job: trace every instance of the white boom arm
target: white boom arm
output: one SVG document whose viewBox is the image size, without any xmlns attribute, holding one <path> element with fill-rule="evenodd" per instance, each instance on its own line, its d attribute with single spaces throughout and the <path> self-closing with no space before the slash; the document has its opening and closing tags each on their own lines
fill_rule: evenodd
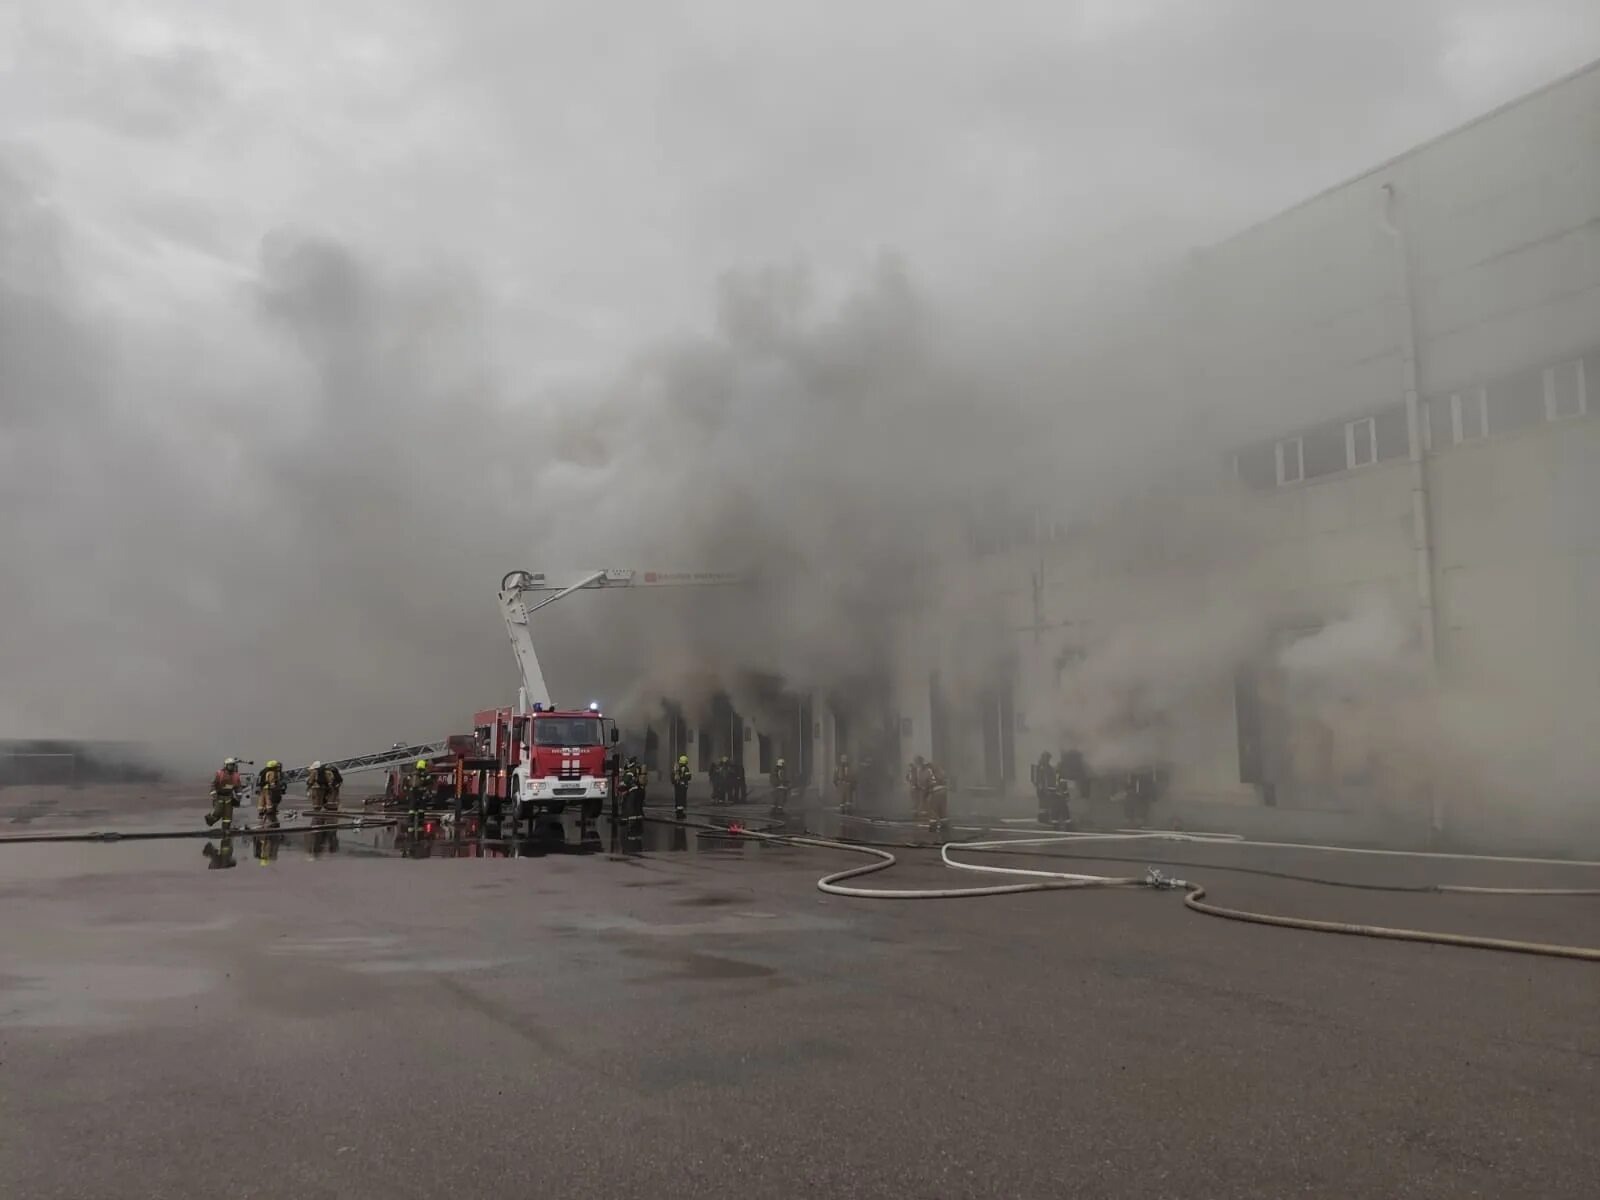
<svg viewBox="0 0 1600 1200">
<path fill-rule="evenodd" d="M 727 586 L 746 582 L 746 576 L 735 572 L 673 572 L 608 569 L 555 578 L 540 572 L 512 571 L 503 578 L 499 596 L 500 609 L 522 674 L 518 710 L 525 712 L 531 703 L 551 704 L 551 697 L 534 646 L 530 618 L 534 612 L 576 591 L 626 587 L 693 586 Z"/>
</svg>

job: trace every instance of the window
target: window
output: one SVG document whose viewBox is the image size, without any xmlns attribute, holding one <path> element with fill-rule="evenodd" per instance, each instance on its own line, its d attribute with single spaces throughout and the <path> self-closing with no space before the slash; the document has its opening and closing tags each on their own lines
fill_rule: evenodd
<svg viewBox="0 0 1600 1200">
<path fill-rule="evenodd" d="M 535 745 L 546 747 L 574 747 L 597 746 L 604 744 L 600 718 L 553 718 L 539 717 L 534 720 Z"/>
<path fill-rule="evenodd" d="M 1451 394 L 1450 401 L 1451 442 L 1455 443 L 1482 438 L 1487 434 L 1487 415 L 1485 391 L 1481 386 L 1467 391 Z"/>
<path fill-rule="evenodd" d="M 1545 391 L 1544 372 L 1536 368 L 1492 382 L 1486 387 L 1486 402 L 1490 434 L 1496 434 L 1526 428 L 1548 420 Z"/>
<path fill-rule="evenodd" d="M 1376 448 L 1376 461 L 1381 462 L 1410 456 L 1410 425 L 1405 404 L 1396 404 L 1379 411 L 1373 419 Z M 1425 424 L 1420 432 L 1425 436 L 1427 428 Z M 1419 413 L 1419 419 L 1426 415 Z"/>
<path fill-rule="evenodd" d="M 1583 415 L 1586 410 L 1585 381 L 1582 360 L 1571 360 L 1545 369 L 1544 375 L 1546 414 L 1549 421 Z"/>
<path fill-rule="evenodd" d="M 1304 480 L 1303 442 L 1299 437 L 1278 441 L 1275 447 L 1277 482 L 1280 486 Z"/>
<path fill-rule="evenodd" d="M 1373 464 L 1376 460 L 1376 443 L 1375 422 L 1371 417 L 1347 423 L 1344 428 L 1347 466 L 1352 469 Z"/>
<path fill-rule="evenodd" d="M 1345 430 L 1342 424 L 1334 424 L 1305 432 L 1300 438 L 1301 450 L 1302 478 L 1310 480 L 1345 471 L 1347 467 L 1347 454 Z"/>
</svg>

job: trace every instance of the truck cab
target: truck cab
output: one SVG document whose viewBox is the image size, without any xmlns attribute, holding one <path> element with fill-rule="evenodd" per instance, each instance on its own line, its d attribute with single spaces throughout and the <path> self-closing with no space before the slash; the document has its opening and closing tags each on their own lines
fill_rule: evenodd
<svg viewBox="0 0 1600 1200">
<path fill-rule="evenodd" d="M 504 709 L 479 714 L 476 724 L 482 751 L 499 761 L 497 786 L 491 789 L 512 804 L 518 820 L 544 813 L 561 814 L 570 805 L 580 809 L 588 820 L 599 816 L 611 792 L 611 756 L 619 735 L 615 721 L 602 715 L 596 705 L 586 709 L 554 709 L 535 704 L 527 713 Z"/>
</svg>

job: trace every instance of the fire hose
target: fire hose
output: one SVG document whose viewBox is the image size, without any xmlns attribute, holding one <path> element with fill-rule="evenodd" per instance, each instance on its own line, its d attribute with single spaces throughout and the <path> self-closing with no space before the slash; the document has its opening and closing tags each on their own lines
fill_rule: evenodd
<svg viewBox="0 0 1600 1200">
<path fill-rule="evenodd" d="M 940 848 L 941 862 L 952 868 L 1024 878 L 1026 882 L 966 888 L 881 889 L 845 885 L 845 881 L 889 869 L 898 858 L 882 845 L 737 829 L 720 825 L 673 821 L 753 840 L 866 854 L 876 861 L 822 876 L 815 886 L 826 894 L 859 899 L 900 900 L 951 899 L 1073 889 L 1142 887 L 1160 890 L 1185 889 L 1184 905 L 1192 911 L 1225 919 L 1308 931 L 1484 949 L 1600 962 L 1600 948 L 1331 921 L 1233 909 L 1206 902 L 1204 885 L 1171 877 L 1151 866 L 1144 877 L 1102 876 L 962 862 L 951 857 L 951 852 L 1019 853 L 1030 847 L 1048 847 L 1090 842 L 1152 840 L 1470 861 L 1600 868 L 1600 862 L 1428 852 L 1415 852 L 1253 841 L 1231 834 L 1196 834 L 1173 831 L 1080 832 L 944 843 Z M 1600 896 L 1600 888 L 1498 888 L 1451 884 L 1391 885 L 1346 882 L 1243 867 L 1212 866 L 1208 869 L 1259 874 L 1319 885 L 1414 893 L 1563 897 Z M 1125 861 L 1097 855 L 1075 855 L 1100 861 Z"/>
</svg>

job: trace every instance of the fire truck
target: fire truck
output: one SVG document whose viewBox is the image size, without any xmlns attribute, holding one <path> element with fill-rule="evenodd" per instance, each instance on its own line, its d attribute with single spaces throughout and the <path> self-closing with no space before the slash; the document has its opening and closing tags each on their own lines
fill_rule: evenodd
<svg viewBox="0 0 1600 1200">
<path fill-rule="evenodd" d="M 344 773 L 384 769 L 389 770 L 388 800 L 398 803 L 407 789 L 416 761 L 428 761 L 438 807 L 482 808 L 486 815 L 501 814 L 525 821 L 575 810 L 591 821 L 603 812 L 616 787 L 619 728 L 596 701 L 577 708 L 555 705 L 534 646 L 531 618 L 535 612 L 577 591 L 678 586 L 716 587 L 742 583 L 744 576 L 729 572 L 672 572 L 607 569 L 557 579 L 540 572 L 513 570 L 501 579 L 499 607 L 519 668 L 521 683 L 516 705 L 482 710 L 474 714 L 473 731 L 428 743 L 396 744 L 388 751 L 331 762 Z M 304 768 L 285 772 L 290 783 L 304 776 Z"/>
</svg>

